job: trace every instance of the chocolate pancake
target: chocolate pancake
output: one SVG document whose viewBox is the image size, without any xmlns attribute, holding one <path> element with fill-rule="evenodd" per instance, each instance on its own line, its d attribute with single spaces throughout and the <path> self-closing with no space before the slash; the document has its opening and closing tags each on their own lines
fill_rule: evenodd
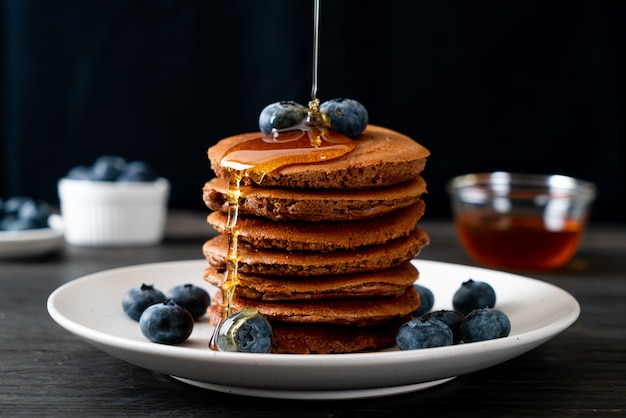
<svg viewBox="0 0 626 418">
<path fill-rule="evenodd" d="M 273 275 L 284 276 L 303 276 L 353 273 L 370 270 L 379 270 L 391 267 L 414 258 L 429 241 L 429 237 L 421 228 L 415 227 L 408 236 L 394 239 L 382 245 L 374 245 L 359 247 L 354 250 L 337 250 L 328 252 L 286 251 L 270 249 L 258 249 L 244 243 L 238 247 L 239 261 L 238 265 L 239 271 L 245 274 Z M 220 269 L 226 268 L 226 256 L 228 248 L 228 237 L 222 234 L 207 241 L 203 247 L 203 252 L 210 265 Z"/>
<path fill-rule="evenodd" d="M 265 217 L 274 220 L 333 221 L 343 221 L 364 219 L 392 212 L 398 209 L 412 205 L 420 201 L 420 196 L 426 192 L 426 183 L 419 175 L 402 183 L 380 189 L 368 190 L 329 190 L 269 188 L 263 187 L 241 187 L 241 197 L 239 201 L 239 209 L 241 214 Z M 226 179 L 214 178 L 205 184 L 203 190 L 203 200 L 209 209 L 227 213 L 228 209 L 227 195 L 228 185 Z"/>
<path fill-rule="evenodd" d="M 400 183 L 416 177 L 424 169 L 429 151 L 409 137 L 389 129 L 369 124 L 364 132 L 354 139 L 356 147 L 352 152 L 342 157 L 328 161 L 312 164 L 296 164 L 284 167 L 265 177 L 260 185 L 268 187 L 330 189 L 367 189 L 387 186 Z M 262 135 L 260 131 L 227 137 L 208 149 L 208 156 L 213 170 L 218 177 L 226 177 L 219 163 L 230 148 L 237 144 L 257 138 Z"/>
<path fill-rule="evenodd" d="M 347 326 L 338 326 L 314 324 L 297 324 L 280 322 L 276 321 L 272 322 L 273 334 L 272 352 L 277 353 L 310 354 L 314 353 L 323 354 L 345 353 L 380 350 L 388 347 L 394 344 L 399 327 L 410 319 L 410 315 L 404 318 L 396 319 L 378 325 L 361 327 Z"/>
<path fill-rule="evenodd" d="M 410 314 L 419 307 L 419 295 L 413 286 L 408 286 L 400 296 L 394 297 L 331 299 L 291 301 L 269 301 L 255 300 L 243 298 L 235 291 L 232 301 L 232 308 L 235 312 L 245 308 L 255 308 L 269 320 L 292 323 L 308 323 L 341 325 L 366 326 L 383 323 L 396 318 L 400 318 Z M 216 303 L 221 303 L 222 295 L 220 290 L 214 297 Z"/>
<path fill-rule="evenodd" d="M 418 271 L 409 261 L 397 266 L 382 270 L 340 275 L 305 277 L 256 276 L 238 273 L 239 283 L 236 291 L 242 298 L 268 301 L 301 300 L 333 299 L 342 298 L 362 298 L 398 296 L 405 292 L 406 287 L 412 285 L 418 278 Z M 204 272 L 204 279 L 215 286 L 220 287 L 224 280 L 224 271 L 209 266 Z"/>
<path fill-rule="evenodd" d="M 309 222 L 303 221 L 279 222 L 259 217 L 239 217 L 237 223 L 239 241 L 247 243 L 256 248 L 276 248 L 291 251 L 331 251 L 337 249 L 354 249 L 359 246 L 381 244 L 393 239 L 409 235 L 416 223 L 424 213 L 424 202 L 420 199 L 417 203 L 388 214 L 363 220 L 328 222 Z M 221 212 L 212 212 L 206 220 L 220 233 L 225 234 L 228 216 Z"/>
</svg>

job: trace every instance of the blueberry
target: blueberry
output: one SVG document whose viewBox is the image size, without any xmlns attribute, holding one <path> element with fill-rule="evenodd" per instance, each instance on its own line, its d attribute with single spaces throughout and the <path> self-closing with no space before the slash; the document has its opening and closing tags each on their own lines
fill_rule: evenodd
<svg viewBox="0 0 626 418">
<path fill-rule="evenodd" d="M 266 106 L 259 115 L 259 128 L 263 134 L 268 135 L 274 131 L 272 130 L 282 130 L 300 125 L 307 115 L 308 109 L 304 106 L 293 101 L 280 101 Z"/>
<path fill-rule="evenodd" d="M 52 208 L 50 204 L 43 200 L 39 199 L 28 199 L 22 203 L 18 211 L 18 218 L 23 220 L 32 222 L 35 228 L 43 228 L 48 227 L 48 219 L 52 213 Z"/>
<path fill-rule="evenodd" d="M 431 310 L 434 304 L 434 296 L 431 290 L 421 285 L 413 284 L 418 293 L 420 297 L 420 305 L 413 313 L 413 317 L 417 318 L 422 316 Z"/>
<path fill-rule="evenodd" d="M 463 342 L 467 343 L 487 340 L 501 338 L 508 336 L 510 332 L 511 326 L 510 321 L 506 314 L 496 309 L 488 308 L 481 308 L 474 310 L 467 315 L 461 326 L 461 338 Z"/>
<path fill-rule="evenodd" d="M 407 350 L 428 348 L 446 346 L 453 344 L 453 337 L 452 332 L 448 326 L 443 322 L 435 319 L 430 319 L 418 318 L 410 321 L 402 325 L 397 333 L 396 344 L 400 350 Z"/>
<path fill-rule="evenodd" d="M 25 196 L 14 196 L 9 198 L 4 202 L 3 207 L 3 216 L 12 216 L 17 217 L 21 206 L 26 202 L 32 198 Z"/>
<path fill-rule="evenodd" d="M 124 170 L 117 179 L 117 181 L 124 182 L 151 182 L 156 180 L 156 176 L 150 164 L 146 162 L 142 161 L 132 161 L 126 165 Z"/>
<path fill-rule="evenodd" d="M 40 199 L 36 199 L 24 196 L 15 196 L 6 200 L 2 206 L 0 225 L 0 230 L 17 231 L 48 227 L 48 219 L 52 212 L 52 208 L 50 204 L 45 201 Z"/>
<path fill-rule="evenodd" d="M 193 330 L 193 318 L 189 312 L 177 304 L 172 300 L 155 304 L 148 307 L 141 315 L 139 322 L 140 329 L 144 336 L 153 342 L 163 344 L 179 344 L 185 341 L 191 334 Z"/>
<path fill-rule="evenodd" d="M 496 302 L 496 295 L 494 290 L 488 283 L 477 281 L 471 279 L 461 284 L 461 286 L 455 293 L 453 297 L 453 308 L 465 315 L 469 314 L 472 310 L 480 308 L 493 308 Z"/>
<path fill-rule="evenodd" d="M 123 157 L 106 155 L 98 158 L 94 163 L 92 167 L 92 173 L 91 180 L 98 181 L 116 181 L 119 176 L 124 172 L 126 165 L 126 161 Z"/>
<path fill-rule="evenodd" d="M 325 118 L 330 122 L 330 127 L 336 131 L 353 138 L 360 134 L 366 127 L 368 123 L 368 113 L 365 107 L 358 101 L 351 99 L 338 98 L 324 102 L 320 106 L 320 111 Z"/>
<path fill-rule="evenodd" d="M 166 293 L 166 298 L 175 300 L 176 303 L 191 313 L 195 320 L 205 314 L 207 308 L 210 304 L 211 300 L 207 291 L 197 286 L 190 284 L 185 284 L 183 285 L 179 285 L 172 288 Z"/>
<path fill-rule="evenodd" d="M 465 318 L 465 316 L 459 312 L 451 310 L 441 310 L 437 311 L 430 312 L 424 315 L 422 319 L 434 319 L 439 320 L 445 323 L 449 327 L 452 332 L 453 338 L 453 343 L 461 342 L 461 337 L 460 328 Z"/>
<path fill-rule="evenodd" d="M 123 297 L 122 302 L 122 306 L 125 313 L 131 318 L 138 321 L 145 309 L 154 304 L 166 301 L 167 299 L 163 293 L 152 285 L 141 284 L 141 286 L 132 288 L 127 291 Z"/>
<path fill-rule="evenodd" d="M 217 337 L 217 346 L 220 351 L 235 352 L 262 353 L 268 353 L 271 351 L 273 335 L 271 326 L 267 319 L 254 308 L 247 308 L 229 316 L 220 326 Z"/>
</svg>

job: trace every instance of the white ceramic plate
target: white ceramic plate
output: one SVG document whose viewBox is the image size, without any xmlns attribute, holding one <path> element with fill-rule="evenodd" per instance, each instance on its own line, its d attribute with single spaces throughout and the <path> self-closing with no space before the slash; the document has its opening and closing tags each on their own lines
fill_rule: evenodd
<svg viewBox="0 0 626 418">
<path fill-rule="evenodd" d="M 58 215 L 52 215 L 49 220 L 50 228 L 44 228 L 20 231 L 0 231 L 0 259 L 22 258 L 40 256 L 58 250 L 64 244 L 64 233 Z"/>
<path fill-rule="evenodd" d="M 450 309 L 453 294 L 468 277 L 491 284 L 497 295 L 496 307 L 509 315 L 512 327 L 509 337 L 484 342 L 410 351 L 391 350 L 382 352 L 327 355 L 254 354 L 218 352 L 208 349 L 212 329 L 206 318 L 198 320 L 189 340 L 178 346 L 161 345 L 150 342 L 141 334 L 138 323 L 125 316 L 121 307 L 122 296 L 129 288 L 143 284 L 151 284 L 165 292 L 175 285 L 190 283 L 206 287 L 211 294 L 216 290 L 202 280 L 206 260 L 197 260 L 140 265 L 92 274 L 65 284 L 53 292 L 48 299 L 48 310 L 53 319 L 64 328 L 111 355 L 138 366 L 175 377 L 189 384 L 224 392 L 263 397 L 301 399 L 340 399 L 382 396 L 418 390 L 445 382 L 456 376 L 473 372 L 504 362 L 536 347 L 558 334 L 576 321 L 580 312 L 579 304 L 570 294 L 550 284 L 521 276 L 487 269 L 423 260 L 413 261 L 420 271 L 419 283 L 431 289 L 436 297 L 434 309 Z"/>
</svg>

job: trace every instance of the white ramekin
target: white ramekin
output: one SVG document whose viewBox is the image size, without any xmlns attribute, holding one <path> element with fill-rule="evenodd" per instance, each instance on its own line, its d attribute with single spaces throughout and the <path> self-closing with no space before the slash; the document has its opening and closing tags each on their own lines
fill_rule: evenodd
<svg viewBox="0 0 626 418">
<path fill-rule="evenodd" d="M 138 183 L 124 182 L 99 182 L 62 178 L 58 184 L 58 191 L 65 232 L 65 238 L 68 243 L 81 246 L 108 247 L 138 246 L 155 245 L 163 239 L 165 227 L 170 186 L 168 180 L 160 178 L 153 182 Z"/>
</svg>

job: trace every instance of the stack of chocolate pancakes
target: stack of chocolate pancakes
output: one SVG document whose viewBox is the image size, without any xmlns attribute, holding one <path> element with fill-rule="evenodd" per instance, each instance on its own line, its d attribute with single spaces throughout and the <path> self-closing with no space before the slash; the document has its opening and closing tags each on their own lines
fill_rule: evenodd
<svg viewBox="0 0 626 418">
<path fill-rule="evenodd" d="M 380 349 L 393 344 L 398 329 L 419 305 L 419 297 L 413 286 L 419 273 L 410 262 L 429 241 L 428 235 L 416 225 L 426 208 L 421 197 L 426 191 L 426 184 L 421 175 L 430 152 L 409 137 L 385 128 L 370 125 L 355 140 L 355 149 L 344 157 L 319 163 L 286 166 L 264 178 L 260 185 L 244 179 L 239 200 L 238 237 L 238 283 L 232 301 L 233 312 L 251 306 L 266 316 L 273 328 L 273 353 L 341 353 Z M 227 137 L 209 149 L 208 155 L 216 177 L 204 185 L 203 200 L 212 211 L 207 220 L 220 234 L 204 243 L 203 252 L 208 262 L 204 279 L 219 287 L 223 284 L 228 246 L 226 231 L 228 207 L 227 199 L 228 183 L 219 161 L 233 145 L 258 137 L 260 132 Z M 207 312 L 215 324 L 222 313 L 219 292 Z"/>
</svg>

